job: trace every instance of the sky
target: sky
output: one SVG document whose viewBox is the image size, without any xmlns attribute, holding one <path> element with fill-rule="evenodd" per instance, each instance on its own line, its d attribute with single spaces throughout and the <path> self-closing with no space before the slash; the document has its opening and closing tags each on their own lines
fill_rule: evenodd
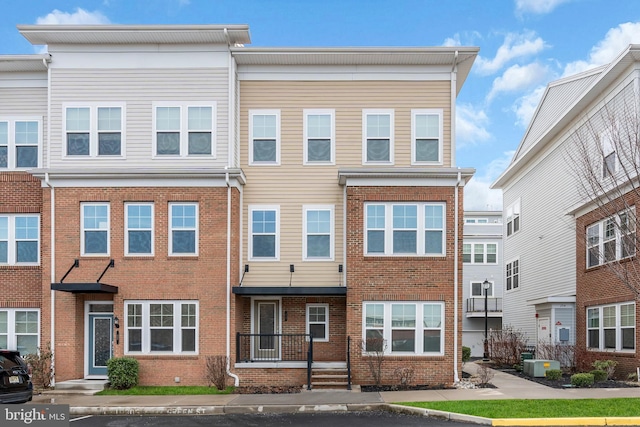
<svg viewBox="0 0 640 427">
<path fill-rule="evenodd" d="M 0 54 L 28 54 L 42 52 L 43 46 L 33 46 L 22 37 L 15 27 L 21 24 L 249 24 L 253 47 L 382 46 L 400 47 L 427 46 L 477 46 L 480 52 L 457 100 L 456 129 L 456 166 L 476 168 L 476 174 L 465 188 L 464 210 L 502 210 L 502 196 L 500 190 L 492 190 L 488 187 L 506 168 L 523 137 L 547 84 L 552 81 L 611 62 L 631 43 L 640 44 L 640 1 L 634 0 L 26 0 L 0 0 Z"/>
</svg>

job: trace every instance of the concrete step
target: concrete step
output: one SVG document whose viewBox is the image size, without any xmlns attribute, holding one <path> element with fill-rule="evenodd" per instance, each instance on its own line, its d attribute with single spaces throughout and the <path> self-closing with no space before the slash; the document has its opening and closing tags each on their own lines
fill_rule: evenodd
<svg viewBox="0 0 640 427">
<path fill-rule="evenodd" d="M 55 390 L 60 391 L 100 391 L 105 389 L 109 383 L 109 381 L 105 379 L 77 379 L 75 380 L 71 380 L 56 382 L 55 386 Z"/>
</svg>

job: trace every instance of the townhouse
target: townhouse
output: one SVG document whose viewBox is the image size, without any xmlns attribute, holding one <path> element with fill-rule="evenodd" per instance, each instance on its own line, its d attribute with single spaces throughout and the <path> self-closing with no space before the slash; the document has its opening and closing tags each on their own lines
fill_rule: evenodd
<svg viewBox="0 0 640 427">
<path fill-rule="evenodd" d="M 227 356 L 230 381 L 238 385 L 298 385 L 322 382 L 322 372 L 312 379 L 310 367 L 347 370 L 352 383 L 372 383 L 367 361 L 374 353 L 384 353 L 383 382 L 393 382 L 395 368 L 410 367 L 419 384 L 450 384 L 458 378 L 461 365 L 462 189 L 474 170 L 455 166 L 455 100 L 477 54 L 477 48 L 251 48 L 247 25 L 166 26 L 115 26 L 19 26 L 20 31 L 33 45 L 48 44 L 48 55 L 30 57 L 42 79 L 39 119 L 41 162 L 20 175 L 31 184 L 39 202 L 28 208 L 39 220 L 40 257 L 31 270 L 40 284 L 32 304 L 39 316 L 39 346 L 51 341 L 56 355 L 56 381 L 106 377 L 106 359 L 128 355 L 140 360 L 142 384 L 203 384 L 207 356 Z M 15 278 L 31 266 L 6 267 Z"/>
</svg>

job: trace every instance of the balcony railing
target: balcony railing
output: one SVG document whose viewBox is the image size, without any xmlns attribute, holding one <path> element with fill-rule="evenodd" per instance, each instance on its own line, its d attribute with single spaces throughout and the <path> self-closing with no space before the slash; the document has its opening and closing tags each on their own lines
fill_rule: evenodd
<svg viewBox="0 0 640 427">
<path fill-rule="evenodd" d="M 467 298 L 467 313 L 485 313 L 485 298 L 479 297 L 477 298 Z M 489 313 L 500 313 L 503 311 L 503 307 L 502 298 L 495 298 L 487 298 L 487 304 L 486 311 Z"/>
</svg>

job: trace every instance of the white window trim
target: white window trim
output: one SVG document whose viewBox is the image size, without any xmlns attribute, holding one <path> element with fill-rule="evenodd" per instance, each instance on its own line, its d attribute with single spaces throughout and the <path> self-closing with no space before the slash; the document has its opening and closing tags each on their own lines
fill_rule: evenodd
<svg viewBox="0 0 640 427">
<path fill-rule="evenodd" d="M 585 341 L 587 350 L 603 352 L 628 353 L 635 353 L 637 348 L 629 349 L 623 349 L 622 344 L 621 306 L 628 305 L 633 305 L 634 309 L 634 316 L 635 318 L 636 309 L 634 301 L 627 301 L 625 302 L 599 305 L 597 306 L 587 306 L 585 312 L 585 317 L 586 321 L 585 326 Z M 598 317 L 599 321 L 598 332 L 599 330 L 599 348 L 589 347 L 589 331 L 597 329 L 589 327 L 589 319 L 588 314 L 590 309 L 598 309 L 599 315 Z M 614 328 L 604 327 L 604 321 L 603 312 L 605 307 L 615 307 L 616 317 L 615 316 L 616 324 Z M 616 348 L 614 349 L 604 347 L 604 329 L 616 329 Z M 634 326 L 634 345 L 635 347 L 637 332 L 638 319 L 635 319 Z"/>
<path fill-rule="evenodd" d="M 516 291 L 521 288 L 522 284 L 521 277 L 521 270 L 522 272 L 520 260 L 519 258 L 514 258 L 504 263 L 504 289 L 507 293 L 508 292 Z M 507 289 L 507 266 L 516 261 L 517 261 L 518 265 L 518 275 L 517 273 L 518 281 L 518 286 L 514 288 L 513 285 L 513 279 L 512 282 L 511 289 Z M 513 277 L 513 270 L 512 271 L 512 279 Z M 513 265 L 512 268 L 513 269 Z"/>
<path fill-rule="evenodd" d="M 411 111 L 411 153 L 412 165 L 443 165 L 443 148 L 444 144 L 443 135 L 443 109 L 416 109 Z M 437 115 L 439 120 L 438 151 L 438 161 L 418 161 L 416 158 L 417 155 L 416 142 L 417 137 L 416 132 L 416 115 Z"/>
<path fill-rule="evenodd" d="M 335 165 L 335 148 L 336 144 L 335 133 L 335 109 L 304 109 L 303 112 L 304 119 L 303 132 L 304 136 L 303 141 L 303 165 Z M 330 135 L 330 143 L 331 147 L 330 154 L 330 161 L 308 161 L 308 140 L 310 139 L 308 135 L 308 115 L 330 115 L 330 121 L 331 130 Z"/>
<path fill-rule="evenodd" d="M 7 253 L 7 263 L 0 263 L 0 265 L 23 266 L 35 266 L 40 265 L 41 237 L 40 214 L 0 214 L 0 217 L 4 217 L 8 218 L 7 224 L 8 226 Z M 16 239 L 15 226 L 15 221 L 17 217 L 26 217 L 37 218 L 38 233 L 37 244 L 38 248 L 37 253 L 37 262 L 17 262 L 17 258 L 16 241 L 23 241 L 22 239 L 18 240 Z M 31 241 L 30 239 L 25 241 Z"/>
<path fill-rule="evenodd" d="M 470 283 L 470 292 L 469 294 L 471 298 L 484 298 L 484 290 L 483 286 L 484 280 L 471 280 Z M 488 290 L 487 298 L 493 298 L 494 296 L 494 291 L 495 285 L 494 287 L 495 282 L 493 281 L 488 281 L 491 285 L 489 289 Z M 478 283 L 481 285 L 482 294 L 480 295 L 474 295 L 473 292 L 473 284 L 475 284 Z"/>
<path fill-rule="evenodd" d="M 7 122 L 7 167 L 5 168 L 0 167 L 0 171 L 25 170 L 29 170 L 42 167 L 43 161 L 43 120 L 42 116 L 0 116 L 0 122 Z M 18 146 L 15 142 L 15 126 L 16 122 L 37 122 L 38 126 L 37 159 L 37 165 L 33 168 L 24 168 L 16 166 L 17 159 L 16 152 Z"/>
<path fill-rule="evenodd" d="M 263 262 L 271 262 L 280 260 L 280 205 L 248 205 L 248 212 L 248 259 L 252 261 Z M 276 219 L 275 244 L 275 257 L 271 258 L 263 257 L 253 257 L 253 226 L 252 215 L 254 211 L 268 211 L 270 210 L 275 211 Z"/>
<path fill-rule="evenodd" d="M 362 109 L 362 165 L 394 165 L 394 140 L 395 130 L 394 125 L 395 121 L 394 114 L 394 109 Z M 389 155 L 389 161 L 367 161 L 367 130 L 368 116 L 370 115 L 389 115 L 390 117 Z"/>
<path fill-rule="evenodd" d="M 62 146 L 63 144 L 62 155 L 62 159 L 84 159 L 88 158 L 97 159 L 126 159 L 126 103 L 122 102 L 113 103 L 109 102 L 102 102 L 100 103 L 64 104 L 62 114 Z M 120 155 L 98 155 L 98 108 L 121 108 L 121 127 L 120 131 L 121 135 L 121 151 Z M 90 116 L 89 137 L 89 155 L 71 155 L 67 153 L 67 108 L 88 108 Z"/>
<path fill-rule="evenodd" d="M 324 308 L 326 321 L 324 322 L 325 326 L 325 338 L 323 339 L 314 338 L 314 342 L 330 342 L 330 326 L 329 304 L 323 303 L 310 303 L 306 305 L 306 316 L 305 320 L 306 328 L 305 333 L 310 335 L 310 325 L 309 312 L 310 307 L 320 307 Z M 312 322 L 315 323 L 320 323 L 318 322 Z"/>
<path fill-rule="evenodd" d="M 111 235 L 110 226 L 111 223 L 110 218 L 110 203 L 106 202 L 82 202 L 80 205 L 80 236 L 81 256 L 92 257 L 104 257 L 110 255 L 110 233 Z M 107 226 L 106 230 L 107 234 L 107 249 L 106 253 L 85 253 L 85 235 L 84 220 L 84 207 L 87 206 L 107 206 Z"/>
<path fill-rule="evenodd" d="M 199 256 L 199 230 L 200 226 L 199 213 L 199 202 L 188 202 L 169 202 L 168 205 L 168 243 L 169 241 L 168 250 L 168 255 L 178 257 L 195 257 Z M 173 253 L 173 246 L 172 231 L 174 231 L 172 224 L 172 207 L 177 205 L 195 206 L 195 221 L 196 221 L 194 229 L 195 233 L 195 253 Z M 175 229 L 180 230 L 189 231 L 189 228 Z"/>
<path fill-rule="evenodd" d="M 602 155 L 600 165 L 601 171 L 600 176 L 604 179 L 612 179 L 616 176 L 618 171 L 620 168 L 620 160 L 613 139 L 612 132 L 619 129 L 619 125 L 617 122 L 613 124 L 614 129 L 607 129 L 600 134 L 600 142 L 602 151 Z M 613 171 L 606 172 L 605 158 L 612 154 L 614 155 Z"/>
<path fill-rule="evenodd" d="M 258 166 L 279 166 L 281 162 L 281 114 L 279 109 L 257 109 L 249 111 L 249 130 L 248 128 L 249 138 L 248 145 L 249 151 L 248 155 L 249 165 Z M 257 115 L 272 115 L 276 117 L 276 158 L 275 162 L 258 161 L 254 161 L 253 156 L 253 117 Z"/>
<path fill-rule="evenodd" d="M 303 205 L 303 237 L 302 241 L 303 253 L 303 260 L 313 262 L 321 262 L 334 261 L 335 234 L 334 205 Z M 330 211 L 330 252 L 329 257 L 322 258 L 316 257 L 309 257 L 307 254 L 307 211 Z"/>
<path fill-rule="evenodd" d="M 137 355 L 171 355 L 175 354 L 188 355 L 199 355 L 199 300 L 124 300 L 124 354 Z M 173 351 L 167 352 L 151 351 L 150 322 L 150 304 L 173 304 Z M 196 311 L 195 342 L 195 351 L 181 351 L 182 339 L 181 309 L 182 304 L 195 304 Z M 142 328 L 141 326 L 142 347 L 142 351 L 128 351 L 129 343 L 128 305 L 138 304 L 142 305 Z"/>
<path fill-rule="evenodd" d="M 365 202 L 363 209 L 363 218 L 364 240 L 363 251 L 365 256 L 384 257 L 443 257 L 447 256 L 446 245 L 447 224 L 446 221 L 447 214 L 446 203 L 440 202 Z M 393 253 L 393 207 L 398 205 L 417 206 L 417 232 L 416 253 Z M 368 246 L 367 209 L 369 205 L 379 205 L 385 207 L 385 248 L 384 253 L 367 253 Z M 426 229 L 425 222 L 424 206 L 442 206 L 443 212 L 442 245 L 443 252 L 439 254 L 425 252 L 425 235 L 426 231 L 436 229 Z"/>
<path fill-rule="evenodd" d="M 384 353 L 385 356 L 398 356 L 417 355 L 427 357 L 444 355 L 445 333 L 446 333 L 445 322 L 445 304 L 441 301 L 363 301 L 362 306 L 362 341 L 366 343 L 366 306 L 369 304 L 380 304 L 384 306 L 383 331 L 383 336 L 386 346 Z M 397 328 L 393 328 L 391 320 L 392 306 L 396 304 L 414 304 L 416 307 L 416 316 L 415 335 L 415 345 L 416 351 L 423 348 L 424 329 L 436 329 L 434 328 L 425 328 L 423 319 L 424 317 L 424 304 L 440 305 L 441 309 L 441 327 L 437 329 L 441 330 L 440 341 L 440 352 L 424 352 L 420 351 L 408 352 L 392 352 L 392 330 Z M 366 352 L 363 347 L 362 355 L 370 354 L 373 352 Z"/>
<path fill-rule="evenodd" d="M 40 331 L 41 329 L 40 325 L 41 321 L 40 309 L 36 308 L 0 308 L 0 312 L 7 312 L 7 349 L 12 350 L 17 350 L 17 335 L 26 336 L 36 336 L 37 344 L 37 351 L 39 351 L 41 347 Z M 16 312 L 35 312 L 37 315 L 37 332 L 33 333 L 16 333 L 15 328 L 15 318 Z M 21 351 L 21 356 L 25 356 L 24 355 Z"/>
<path fill-rule="evenodd" d="M 465 264 L 488 265 L 498 265 L 498 244 L 495 242 L 473 241 L 464 241 L 463 245 L 467 244 L 471 245 L 471 258 L 470 262 L 464 262 Z M 488 262 L 487 259 L 488 252 L 487 251 L 487 245 L 495 245 L 496 249 L 496 262 Z M 483 262 L 475 262 L 475 245 L 483 245 L 484 248 L 483 253 Z"/>
<path fill-rule="evenodd" d="M 505 212 L 505 236 L 509 237 L 517 233 L 521 230 L 522 226 L 521 209 L 521 199 L 519 198 L 508 206 Z M 516 215 L 518 219 L 518 230 L 514 230 L 513 225 Z M 508 232 L 510 223 L 512 226 L 511 233 Z"/>
<path fill-rule="evenodd" d="M 185 158 L 196 159 L 200 158 L 213 159 L 217 159 L 217 104 L 215 101 L 207 102 L 182 102 L 159 101 L 153 102 L 152 121 L 153 137 L 151 158 L 159 160 Z M 157 154 L 157 136 L 158 132 L 156 124 L 157 120 L 157 107 L 172 107 L 180 109 L 180 127 L 179 131 L 180 137 L 180 153 L 177 155 L 161 155 Z M 189 145 L 188 112 L 189 107 L 210 107 L 212 111 L 211 146 L 211 154 L 188 154 Z"/>
<path fill-rule="evenodd" d="M 124 245 L 125 243 L 124 250 L 125 256 L 129 256 L 144 257 L 154 256 L 155 250 L 155 208 L 154 203 L 146 202 L 126 202 L 124 205 L 125 228 Z M 133 206 L 131 205 L 150 206 L 151 208 L 151 253 L 129 253 L 129 231 L 148 231 L 145 229 L 129 229 L 128 206 Z"/>
<path fill-rule="evenodd" d="M 635 206 L 619 212 L 600 221 L 588 225 L 585 230 L 586 251 L 585 252 L 585 263 L 586 269 L 595 268 L 606 264 L 635 256 L 638 250 L 638 247 L 633 254 L 623 257 L 622 248 L 623 250 L 623 239 L 624 235 L 621 233 L 620 220 L 620 215 L 625 214 L 630 215 L 633 220 L 634 229 L 630 234 L 634 234 L 639 231 L 635 227 L 636 215 Z M 606 224 L 609 219 L 614 219 L 616 225 L 614 229 L 616 245 L 616 251 L 615 258 L 609 261 L 605 260 L 604 244 L 612 239 L 605 240 Z M 598 234 L 598 263 L 594 265 L 589 265 L 589 252 L 591 248 L 597 246 L 589 244 L 589 230 L 597 226 Z"/>
</svg>

